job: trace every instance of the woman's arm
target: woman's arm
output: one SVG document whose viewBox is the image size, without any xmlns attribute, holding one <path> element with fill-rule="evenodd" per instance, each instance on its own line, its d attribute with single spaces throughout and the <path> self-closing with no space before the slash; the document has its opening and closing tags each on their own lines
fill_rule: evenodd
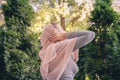
<svg viewBox="0 0 120 80">
<path fill-rule="evenodd" d="M 86 30 L 82 30 L 80 31 L 68 32 L 66 35 L 67 40 L 68 39 L 77 37 L 89 35 L 90 33 L 94 33 L 94 32 Z"/>
<path fill-rule="evenodd" d="M 77 38 L 73 51 L 82 47 L 89 43 L 94 39 L 95 35 L 95 33 L 91 31 L 83 30 L 85 31 L 79 31 L 64 33 L 59 33 L 53 34 L 50 36 L 50 40 L 54 42 L 59 41 L 66 39 L 76 38 L 77 36 Z"/>
<path fill-rule="evenodd" d="M 94 38 L 95 37 L 95 33 L 91 31 L 77 31 L 75 32 L 71 32 L 67 33 L 66 38 L 68 38 L 68 39 L 77 37 L 77 38 L 73 51 L 75 51 L 75 50 L 80 48 L 91 42 Z"/>
</svg>

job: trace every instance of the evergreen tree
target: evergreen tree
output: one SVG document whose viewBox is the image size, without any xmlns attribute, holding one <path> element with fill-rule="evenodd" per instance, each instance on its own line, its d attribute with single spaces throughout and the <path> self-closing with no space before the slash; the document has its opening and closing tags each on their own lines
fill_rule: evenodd
<svg viewBox="0 0 120 80">
<path fill-rule="evenodd" d="M 120 78 L 119 73 L 120 75 L 120 49 L 119 42 L 117 34 L 119 30 L 118 29 L 119 25 L 120 26 L 118 23 L 119 21 L 119 17 L 118 13 L 115 12 L 111 6 L 112 3 L 111 0 L 96 0 L 96 2 L 94 6 L 94 10 L 90 13 L 92 14 L 90 19 L 92 24 L 92 26 L 88 29 L 93 31 L 97 34 L 96 35 L 95 39 L 91 43 L 80 50 L 80 60 L 79 64 L 80 72 L 80 76 L 81 80 L 84 80 L 86 76 L 87 77 L 91 79 L 89 80 L 119 80 Z"/>
<path fill-rule="evenodd" d="M 7 0 L 7 4 L 3 5 L 3 11 L 5 19 L 6 26 L 2 27 L 4 28 L 0 30 L 0 64 L 2 65 L 0 71 L 1 69 L 0 78 L 2 80 L 38 80 L 40 79 L 39 68 L 39 59 L 38 54 L 39 48 L 38 44 L 39 45 L 38 39 L 36 34 L 32 33 L 28 30 L 28 26 L 30 26 L 32 18 L 34 18 L 34 13 L 32 8 L 29 3 L 29 0 Z"/>
</svg>

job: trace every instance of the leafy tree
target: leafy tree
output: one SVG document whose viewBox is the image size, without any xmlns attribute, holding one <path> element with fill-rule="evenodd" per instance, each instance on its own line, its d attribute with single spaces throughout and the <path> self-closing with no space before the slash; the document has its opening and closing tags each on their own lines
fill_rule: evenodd
<svg viewBox="0 0 120 80">
<path fill-rule="evenodd" d="M 66 1 L 68 2 L 69 14 L 66 19 L 66 30 L 69 31 L 74 31 L 78 30 L 85 29 L 88 27 L 89 23 L 89 21 L 88 23 L 89 19 L 90 7 L 88 5 L 90 4 L 85 1 L 80 4 L 80 5 L 76 2 L 74 1 L 76 0 L 68 0 L 70 1 Z"/>
<path fill-rule="evenodd" d="M 61 24 L 60 14 L 65 20 L 66 21 L 62 20 L 63 21 L 64 21 L 65 26 L 65 30 L 68 31 L 78 30 L 82 29 L 86 29 L 89 24 L 88 22 L 89 18 L 88 20 L 89 13 L 88 15 L 89 11 L 87 7 L 85 6 L 89 5 L 85 2 L 84 2 L 80 5 L 79 5 L 74 1 L 76 0 L 70 0 L 66 1 L 62 0 L 64 2 L 60 4 L 64 5 L 60 7 L 59 3 L 57 3 L 59 2 L 54 0 L 50 0 L 48 1 L 44 1 L 44 3 L 39 5 L 41 6 L 38 9 L 38 10 L 35 15 L 36 16 L 33 22 L 32 21 L 31 30 L 34 32 L 40 33 L 41 32 L 43 27 L 47 24 L 52 22 L 57 21 Z M 84 14 L 85 18 L 83 18 L 83 16 Z"/>
<path fill-rule="evenodd" d="M 90 29 L 89 30 L 95 31 L 96 35 L 95 39 L 91 43 L 80 50 L 80 60 L 79 65 L 80 70 L 79 75 L 81 75 L 77 78 L 81 78 L 79 79 L 84 80 L 86 76 L 90 78 L 90 80 L 119 80 L 120 78 L 119 76 L 120 72 L 120 49 L 119 40 L 117 34 L 119 31 L 119 29 L 118 29 L 120 25 L 118 24 L 119 20 L 119 16 L 118 13 L 115 12 L 111 6 L 112 3 L 111 0 L 96 0 L 96 2 L 94 6 L 94 10 L 91 13 L 91 18 L 90 18 L 92 26 L 88 28 Z"/>
<path fill-rule="evenodd" d="M 0 70 L 1 70 L 0 76 L 1 80 L 36 80 L 40 79 L 39 68 L 39 59 L 38 54 L 39 48 L 38 35 L 31 33 L 31 31 L 27 28 L 30 26 L 32 18 L 34 18 L 34 13 L 32 8 L 30 5 L 28 0 L 7 0 L 7 4 L 3 5 L 3 11 L 5 19 L 6 26 L 1 27 L 4 28 L 0 30 L 0 64 L 2 65 Z"/>
</svg>

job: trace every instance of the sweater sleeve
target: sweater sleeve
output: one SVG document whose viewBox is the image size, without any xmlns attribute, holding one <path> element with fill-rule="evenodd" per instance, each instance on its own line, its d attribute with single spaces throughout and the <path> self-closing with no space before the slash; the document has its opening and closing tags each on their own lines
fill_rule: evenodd
<svg viewBox="0 0 120 80">
<path fill-rule="evenodd" d="M 74 47 L 73 50 L 74 52 L 77 48 L 78 49 L 86 45 L 91 42 L 94 38 L 95 37 L 95 33 L 91 31 L 84 30 L 82 31 L 68 32 L 67 35 L 67 39 L 69 39 L 77 37 L 77 39 Z"/>
</svg>

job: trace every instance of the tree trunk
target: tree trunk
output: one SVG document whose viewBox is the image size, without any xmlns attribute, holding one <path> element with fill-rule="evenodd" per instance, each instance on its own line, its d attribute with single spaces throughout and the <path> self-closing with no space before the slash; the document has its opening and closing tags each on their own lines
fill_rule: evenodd
<svg viewBox="0 0 120 80">
<path fill-rule="evenodd" d="M 61 25 L 65 31 L 65 19 L 61 14 L 60 19 Z"/>
<path fill-rule="evenodd" d="M 65 30 L 65 16 L 64 18 L 61 14 L 60 17 L 60 23 L 64 30 Z M 59 3 L 60 8 L 64 6 L 63 5 L 65 1 L 66 0 L 58 0 L 58 5 Z"/>
</svg>

